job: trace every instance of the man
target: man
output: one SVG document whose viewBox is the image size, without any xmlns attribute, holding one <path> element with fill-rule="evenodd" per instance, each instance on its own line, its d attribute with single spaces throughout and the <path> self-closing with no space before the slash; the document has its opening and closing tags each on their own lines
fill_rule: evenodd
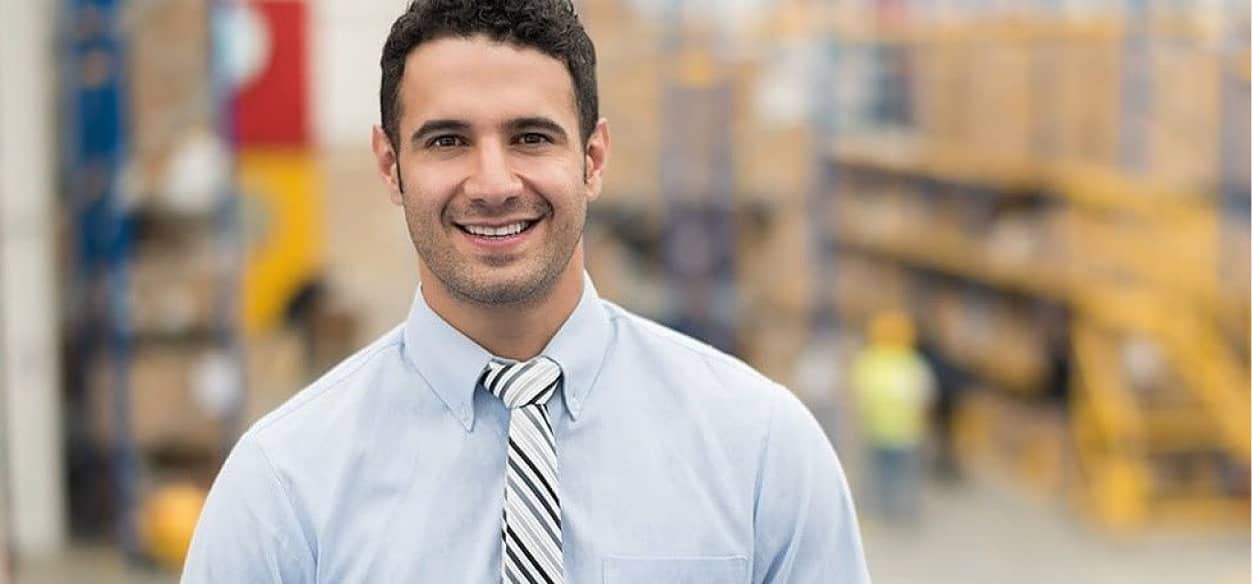
<svg viewBox="0 0 1252 584">
<path fill-rule="evenodd" d="M 394 24 L 382 55 L 381 126 L 373 129 L 373 150 L 392 201 L 403 209 L 420 262 L 420 287 L 406 322 L 337 367 L 252 427 L 236 445 L 208 497 L 184 571 L 183 582 L 631 582 L 861 582 L 868 581 L 852 502 L 837 458 L 811 416 L 790 393 L 734 359 L 601 300 L 583 270 L 582 236 L 588 204 L 600 194 L 610 150 L 609 124 L 598 117 L 593 48 L 568 0 L 417 0 Z"/>
<path fill-rule="evenodd" d="M 934 395 L 935 378 L 930 366 L 915 347 L 916 333 L 910 317 L 900 311 L 886 311 L 874 316 L 867 328 L 868 345 L 854 357 L 851 375 L 851 383 L 869 451 L 877 507 L 883 519 L 893 524 L 914 525 L 920 520 L 920 456 L 926 433 L 926 416 Z"/>
</svg>

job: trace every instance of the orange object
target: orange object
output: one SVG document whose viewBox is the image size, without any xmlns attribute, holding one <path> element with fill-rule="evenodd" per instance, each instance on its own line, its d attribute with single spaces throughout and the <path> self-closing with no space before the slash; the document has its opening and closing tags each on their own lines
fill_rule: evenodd
<svg viewBox="0 0 1252 584">
<path fill-rule="evenodd" d="M 915 341 L 915 333 L 914 326 L 911 320 L 906 314 L 896 311 L 886 311 L 874 316 L 869 326 L 869 335 L 870 342 L 876 345 L 903 348 L 911 348 Z"/>
<path fill-rule="evenodd" d="M 190 484 L 177 484 L 157 489 L 145 503 L 141 511 L 140 526 L 142 541 L 149 555 L 161 565 L 177 570 L 182 567 L 206 496 L 204 490 Z"/>
</svg>

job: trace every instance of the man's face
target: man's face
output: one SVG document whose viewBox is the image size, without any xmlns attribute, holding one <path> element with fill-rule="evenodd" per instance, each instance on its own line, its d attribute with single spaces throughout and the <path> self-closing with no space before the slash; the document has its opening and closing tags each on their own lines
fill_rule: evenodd
<svg viewBox="0 0 1252 584">
<path fill-rule="evenodd" d="M 598 196 L 608 133 L 602 120 L 585 150 L 580 140 L 571 77 L 562 62 L 538 51 L 496 43 L 482 37 L 452 38 L 423 43 L 408 56 L 399 97 L 398 141 L 393 152 L 381 130 L 375 127 L 374 146 L 381 172 L 388 177 L 393 201 L 403 207 L 410 235 L 428 275 L 434 275 L 454 296 L 484 304 L 509 304 L 542 299 L 562 276 L 581 278 L 581 266 L 571 267 L 571 258 L 580 247 L 588 202 Z"/>
</svg>

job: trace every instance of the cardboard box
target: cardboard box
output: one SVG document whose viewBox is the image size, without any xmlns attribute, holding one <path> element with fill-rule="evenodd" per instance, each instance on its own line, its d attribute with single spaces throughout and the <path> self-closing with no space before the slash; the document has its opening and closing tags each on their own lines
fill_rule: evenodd
<svg viewBox="0 0 1252 584">
<path fill-rule="evenodd" d="M 1078 37 L 1058 48 L 1062 65 L 1057 70 L 1054 99 L 1059 103 L 1055 146 L 1059 160 L 1116 166 L 1120 164 L 1120 119 L 1118 115 L 1121 105 L 1121 46 L 1115 37 Z"/>
<path fill-rule="evenodd" d="M 1145 137 L 1148 168 L 1160 185 L 1185 190 L 1215 191 L 1219 179 L 1222 134 L 1221 73 L 1219 56 L 1214 49 L 1188 43 L 1161 43 L 1148 54 L 1151 64 L 1149 93 L 1145 98 L 1148 102 L 1148 117 Z"/>
<path fill-rule="evenodd" d="M 167 336 L 184 334 L 201 335 L 219 325 L 227 318 L 224 313 L 228 282 L 225 271 L 226 263 L 209 241 L 183 249 L 150 245 L 137 255 L 132 265 L 130 288 L 131 325 L 138 335 L 160 335 Z"/>
<path fill-rule="evenodd" d="M 142 348 L 134 353 L 129 364 L 128 414 L 130 418 L 130 436 L 141 451 L 219 452 L 226 438 L 222 420 L 202 407 L 193 393 L 198 367 L 203 367 L 209 354 L 203 347 L 159 346 Z M 89 375 L 91 409 L 93 416 L 95 437 L 104 444 L 113 443 L 118 422 L 115 409 L 115 367 L 102 357 L 91 363 Z"/>
<path fill-rule="evenodd" d="M 159 196 L 172 155 L 191 128 L 215 128 L 212 79 L 210 75 L 209 28 L 207 0 L 164 0 L 160 2 L 129 2 L 126 17 L 131 32 L 127 53 L 130 108 L 131 153 L 134 161 L 132 186 L 138 194 Z"/>
</svg>

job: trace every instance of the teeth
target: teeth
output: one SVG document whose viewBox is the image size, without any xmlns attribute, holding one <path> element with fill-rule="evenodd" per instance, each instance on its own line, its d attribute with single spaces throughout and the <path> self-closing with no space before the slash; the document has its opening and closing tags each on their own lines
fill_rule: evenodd
<svg viewBox="0 0 1252 584">
<path fill-rule="evenodd" d="M 463 226 L 465 230 L 473 235 L 495 237 L 500 237 L 513 235 L 521 232 L 528 226 L 528 222 L 519 222 L 499 227 L 476 226 L 470 225 Z"/>
</svg>

